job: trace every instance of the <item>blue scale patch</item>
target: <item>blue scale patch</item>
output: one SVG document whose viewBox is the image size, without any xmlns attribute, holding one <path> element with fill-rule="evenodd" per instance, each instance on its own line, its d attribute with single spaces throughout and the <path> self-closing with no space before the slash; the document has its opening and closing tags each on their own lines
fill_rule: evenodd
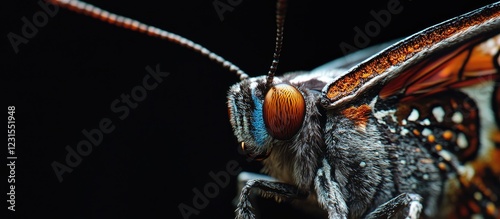
<svg viewBox="0 0 500 219">
<path fill-rule="evenodd" d="M 254 128 L 251 131 L 256 143 L 261 147 L 265 144 L 265 140 L 268 136 L 267 130 L 263 119 L 263 115 L 262 104 L 260 100 L 255 96 L 254 91 L 252 91 L 252 97 L 255 107 L 255 108 L 252 115 L 253 115 L 251 123 Z"/>
</svg>

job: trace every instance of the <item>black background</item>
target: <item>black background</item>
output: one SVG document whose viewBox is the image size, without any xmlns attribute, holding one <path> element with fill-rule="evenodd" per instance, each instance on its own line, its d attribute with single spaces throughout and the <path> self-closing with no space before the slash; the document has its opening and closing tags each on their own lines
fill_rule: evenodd
<svg viewBox="0 0 500 219">
<path fill-rule="evenodd" d="M 260 164 L 247 162 L 237 151 L 238 144 L 229 124 L 226 105 L 227 89 L 239 79 L 214 62 L 183 47 L 138 33 L 116 27 L 89 17 L 62 9 L 25 44 L 19 45 L 19 53 L 15 53 L 7 37 L 9 31 L 20 35 L 23 24 L 22 17 L 30 19 L 41 9 L 37 1 L 9 1 L 2 5 L 2 73 L 6 78 L 6 105 L 16 106 L 16 213 L 6 210 L 8 185 L 1 186 L 3 213 L 18 218 L 31 218 L 45 216 L 49 218 L 147 218 L 182 218 L 178 208 L 180 202 L 193 207 L 194 187 L 200 190 L 213 181 L 208 172 L 224 171 L 228 162 L 236 162 L 244 171 L 258 171 Z M 127 1 L 109 0 L 102 2 L 96 1 L 92 3 L 115 13 L 127 16 L 184 36 L 204 46 L 232 62 L 252 76 L 265 74 L 270 66 L 274 47 L 275 3 L 271 1 L 255 1 L 243 0 L 220 20 L 211 1 Z M 339 45 L 342 41 L 353 45 L 354 27 L 364 28 L 366 23 L 374 20 L 369 11 L 386 9 L 387 1 L 346 1 L 341 4 L 330 1 L 290 1 L 285 28 L 285 38 L 278 73 L 296 70 L 309 70 L 342 55 Z M 489 1 L 435 1 L 429 2 L 401 0 L 403 11 L 391 17 L 390 24 L 371 40 L 370 45 L 411 34 L 429 26 L 487 4 Z M 67 145 L 75 149 L 77 142 L 85 139 L 81 131 L 95 129 L 103 118 L 110 118 L 116 128 L 113 132 L 104 135 L 103 140 L 71 173 L 65 173 L 63 182 L 59 182 L 51 166 L 54 161 L 65 163 Z M 110 108 L 112 102 L 142 83 L 142 79 L 146 74 L 145 67 L 160 64 L 160 70 L 171 73 L 157 88 L 148 92 L 146 97 L 123 121 Z M 236 176 L 231 176 L 229 186 L 220 189 L 216 197 L 209 199 L 208 206 L 189 218 L 234 218 L 232 200 L 236 194 Z M 267 202 L 260 205 L 264 210 L 263 218 L 303 217 L 300 213 L 289 209 L 287 205 Z M 8 172 L 3 163 L 2 181 L 6 183 Z M 3 148 L 2 159 L 8 156 Z"/>
</svg>

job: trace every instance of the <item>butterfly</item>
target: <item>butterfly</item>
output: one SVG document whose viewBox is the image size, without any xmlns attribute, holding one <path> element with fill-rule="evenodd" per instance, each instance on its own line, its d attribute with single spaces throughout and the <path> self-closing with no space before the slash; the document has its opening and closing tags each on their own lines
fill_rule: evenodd
<svg viewBox="0 0 500 219">
<path fill-rule="evenodd" d="M 259 190 L 263 196 L 283 200 L 301 200 L 300 205 L 316 205 L 324 210 L 329 218 L 373 218 L 468 217 L 476 214 L 498 219 L 500 172 L 500 130 L 500 87 L 500 3 L 495 3 L 430 27 L 397 42 L 378 52 L 365 50 L 309 72 L 295 72 L 274 78 L 273 65 L 268 75 L 245 80 L 231 87 L 228 104 L 232 126 L 244 152 L 264 163 L 263 171 L 277 180 L 249 179 L 242 189 L 236 212 L 238 218 L 255 218 L 255 212 L 251 199 L 252 190 Z M 283 17 L 286 3 L 278 1 L 277 51 L 279 51 Z"/>
<path fill-rule="evenodd" d="M 465 218 L 474 215 L 497 218 L 499 214 L 499 164 L 494 161 L 499 159 L 499 106 L 500 102 L 499 79 L 499 5 L 495 3 L 469 13 L 438 24 L 392 44 L 383 50 L 369 49 L 345 57 L 310 72 L 296 72 L 274 77 L 275 64 L 271 68 L 271 73 L 265 76 L 251 78 L 231 63 L 191 42 L 157 29 L 142 29 L 152 35 L 166 38 L 195 50 L 228 67 L 239 75 L 242 81 L 230 88 L 228 105 L 235 134 L 245 152 L 264 163 L 264 171 L 281 182 L 253 180 L 243 190 L 237 213 L 240 218 L 253 217 L 248 196 L 254 186 L 265 195 L 279 199 L 303 199 L 325 210 L 329 218 L 388 217 L 403 214 L 413 217 L 420 215 L 429 217 L 444 216 Z M 129 28 L 130 24 L 107 20 Z"/>
</svg>

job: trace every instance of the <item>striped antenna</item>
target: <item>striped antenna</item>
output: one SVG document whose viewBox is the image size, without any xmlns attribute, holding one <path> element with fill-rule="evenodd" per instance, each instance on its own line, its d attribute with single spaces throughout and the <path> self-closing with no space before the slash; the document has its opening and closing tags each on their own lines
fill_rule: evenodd
<svg viewBox="0 0 500 219">
<path fill-rule="evenodd" d="M 91 4 L 76 0 L 47 0 L 49 3 L 63 7 L 75 12 L 90 16 L 117 26 L 134 31 L 147 34 L 147 35 L 170 41 L 174 43 L 190 49 L 220 64 L 228 70 L 237 74 L 241 81 L 249 77 L 249 76 L 238 67 L 225 59 L 204 47 L 188 39 L 176 34 L 142 23 L 136 20 L 115 14 L 102 9 Z"/>
<path fill-rule="evenodd" d="M 278 0 L 277 2 L 276 17 L 276 41 L 274 54 L 272 63 L 267 76 L 266 86 L 266 90 L 270 88 L 273 82 L 273 80 L 279 61 L 280 54 L 282 46 L 283 38 L 284 24 L 286 12 L 287 3 L 286 0 Z"/>
</svg>

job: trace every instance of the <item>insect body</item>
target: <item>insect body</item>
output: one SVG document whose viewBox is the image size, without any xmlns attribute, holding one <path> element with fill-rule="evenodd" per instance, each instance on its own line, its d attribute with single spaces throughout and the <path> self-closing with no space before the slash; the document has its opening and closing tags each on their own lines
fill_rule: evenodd
<svg viewBox="0 0 500 219">
<path fill-rule="evenodd" d="M 367 60 L 353 66 L 333 65 L 307 73 L 303 72 L 285 74 L 281 77 L 265 76 L 244 80 L 230 88 L 228 105 L 235 134 L 248 154 L 262 160 L 264 167 L 263 172 L 277 179 L 277 181 L 249 180 L 242 190 L 237 210 L 237 218 L 254 218 L 254 208 L 249 197 L 255 188 L 265 196 L 283 200 L 312 200 L 331 218 L 466 218 L 472 215 L 494 218 L 500 217 L 500 164 L 499 117 L 500 93 L 499 53 L 500 45 L 500 4 L 495 3 L 431 27 L 409 37 L 372 56 L 371 50 L 361 54 Z"/>
<path fill-rule="evenodd" d="M 500 130 L 500 63 L 499 59 L 500 37 L 500 3 L 494 3 L 431 27 L 402 40 L 382 51 L 368 49 L 309 72 L 294 72 L 274 77 L 281 46 L 286 1 L 278 1 L 278 38 L 274 62 L 268 75 L 250 78 L 237 67 L 199 45 L 177 35 L 127 19 L 106 15 L 101 10 L 77 1 L 52 1 L 111 23 L 172 41 L 197 51 L 236 72 L 243 80 L 229 88 L 228 99 L 231 126 L 244 151 L 264 164 L 263 172 L 277 180 L 249 180 L 242 190 L 236 211 L 236 218 L 254 218 L 256 207 L 250 200 L 251 194 L 256 190 L 265 196 L 281 200 L 291 200 L 325 214 L 329 218 L 469 218 L 473 216 L 500 218 Z M 359 60 L 359 62 L 344 62 L 344 60 Z"/>
</svg>

